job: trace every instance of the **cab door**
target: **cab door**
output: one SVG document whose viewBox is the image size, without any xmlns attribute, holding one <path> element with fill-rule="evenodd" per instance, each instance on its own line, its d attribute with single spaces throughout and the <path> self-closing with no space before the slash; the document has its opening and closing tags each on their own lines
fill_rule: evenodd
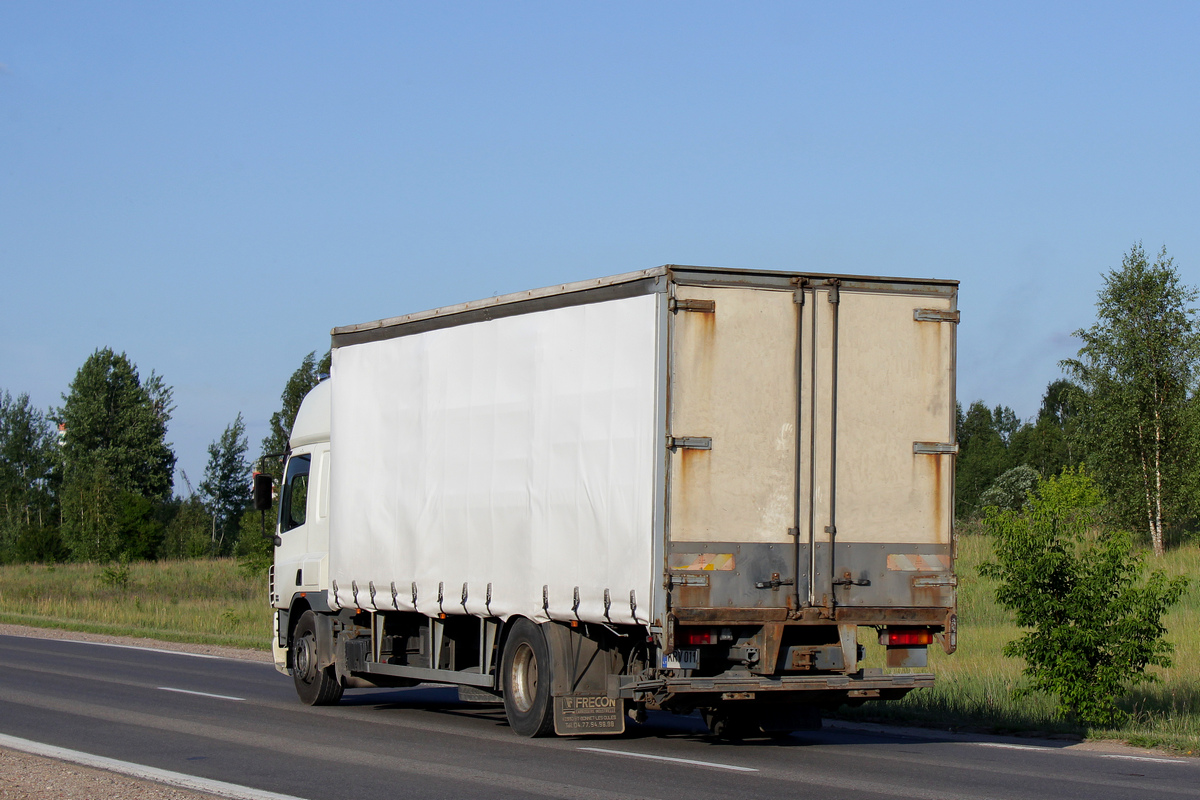
<svg viewBox="0 0 1200 800">
<path fill-rule="evenodd" d="M 317 576 L 304 576 L 304 563 L 309 552 L 309 530 L 310 480 L 312 472 L 312 455 L 308 453 L 292 453 L 287 462 L 280 494 L 278 526 L 279 543 L 275 555 L 276 592 L 286 600 L 309 583 L 314 583 Z"/>
</svg>

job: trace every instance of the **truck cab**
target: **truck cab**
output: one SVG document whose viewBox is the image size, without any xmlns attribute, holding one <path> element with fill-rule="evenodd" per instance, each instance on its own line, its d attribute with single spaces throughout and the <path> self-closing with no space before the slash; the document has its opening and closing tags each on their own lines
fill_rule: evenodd
<svg viewBox="0 0 1200 800">
<path fill-rule="evenodd" d="M 331 383 L 327 378 L 312 389 L 302 402 L 294 423 L 279 493 L 279 514 L 275 531 L 277 545 L 271 570 L 270 591 L 272 606 L 276 608 L 276 634 L 273 645 L 276 669 L 290 674 L 287 648 L 288 622 L 294 623 L 307 608 L 328 606 L 324 595 L 329 586 L 330 424 Z M 279 630 L 281 610 L 284 630 Z M 300 613 L 293 613 L 293 608 L 301 608 Z"/>
</svg>

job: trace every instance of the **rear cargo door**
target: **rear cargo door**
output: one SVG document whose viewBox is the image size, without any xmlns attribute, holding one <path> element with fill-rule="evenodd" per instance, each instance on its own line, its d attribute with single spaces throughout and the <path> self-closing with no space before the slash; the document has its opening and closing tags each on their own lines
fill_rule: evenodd
<svg viewBox="0 0 1200 800">
<path fill-rule="evenodd" d="M 792 291 L 677 286 L 671 323 L 671 375 L 669 421 L 669 530 L 668 559 L 674 607 L 786 608 L 795 584 L 794 528 L 797 490 L 797 419 L 798 383 L 796 357 L 797 308 Z M 768 583 L 768 589 L 755 588 L 756 583 Z"/>
<path fill-rule="evenodd" d="M 806 281 L 791 291 L 764 288 L 677 286 L 671 332 L 671 355 L 668 564 L 673 606 L 764 610 L 811 606 L 941 606 L 949 604 L 953 455 L 954 294 L 952 288 L 925 294 L 891 284 L 821 280 Z"/>
<path fill-rule="evenodd" d="M 830 575 L 835 583 L 832 596 L 837 605 L 865 607 L 953 607 L 953 484 L 956 447 L 955 410 L 956 288 L 928 286 L 916 292 L 907 286 L 842 288 L 837 311 L 835 493 L 823 515 L 818 504 L 818 525 L 833 526 Z"/>
</svg>

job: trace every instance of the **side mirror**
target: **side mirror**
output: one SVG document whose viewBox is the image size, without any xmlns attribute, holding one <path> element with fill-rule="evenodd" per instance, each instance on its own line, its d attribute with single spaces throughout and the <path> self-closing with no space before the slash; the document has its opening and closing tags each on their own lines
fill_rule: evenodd
<svg viewBox="0 0 1200 800">
<path fill-rule="evenodd" d="M 273 485 L 273 479 L 270 474 L 262 473 L 254 473 L 253 478 L 253 499 L 254 509 L 260 511 L 269 511 L 272 505 Z"/>
</svg>

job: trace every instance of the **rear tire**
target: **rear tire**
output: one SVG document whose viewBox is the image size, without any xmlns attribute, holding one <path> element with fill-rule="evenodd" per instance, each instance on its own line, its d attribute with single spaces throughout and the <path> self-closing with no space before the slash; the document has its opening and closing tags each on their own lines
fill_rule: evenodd
<svg viewBox="0 0 1200 800">
<path fill-rule="evenodd" d="M 542 737 L 553 733 L 553 703 L 551 698 L 552 668 L 548 642 L 541 628 L 530 620 L 522 618 L 516 621 L 505 644 L 502 660 L 501 673 L 505 713 L 511 728 L 519 735 L 527 737 Z"/>
<path fill-rule="evenodd" d="M 736 742 L 756 734 L 759 730 L 758 725 L 744 712 L 732 712 L 719 708 L 702 709 L 702 717 L 712 735 L 718 739 L 724 741 Z"/>
<path fill-rule="evenodd" d="M 303 703 L 310 705 L 332 705 L 339 701 L 343 693 L 343 688 L 332 665 L 322 668 L 318 666 L 319 662 L 316 633 L 317 618 L 313 611 L 309 610 L 302 614 L 295 628 L 291 643 L 291 657 L 293 677 L 297 693 Z"/>
</svg>

